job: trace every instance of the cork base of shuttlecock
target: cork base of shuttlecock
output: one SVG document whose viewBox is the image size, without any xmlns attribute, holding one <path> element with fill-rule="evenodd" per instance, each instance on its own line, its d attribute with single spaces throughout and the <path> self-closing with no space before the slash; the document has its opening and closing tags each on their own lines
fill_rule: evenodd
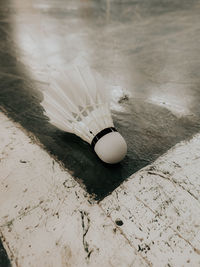
<svg viewBox="0 0 200 267">
<path fill-rule="evenodd" d="M 127 145 L 124 139 L 121 135 L 120 133 L 115 131 L 116 132 L 111 132 L 105 135 L 98 140 L 94 147 L 94 150 L 100 159 L 104 162 L 110 164 L 115 164 L 121 161 L 125 156 L 127 152 Z"/>
</svg>

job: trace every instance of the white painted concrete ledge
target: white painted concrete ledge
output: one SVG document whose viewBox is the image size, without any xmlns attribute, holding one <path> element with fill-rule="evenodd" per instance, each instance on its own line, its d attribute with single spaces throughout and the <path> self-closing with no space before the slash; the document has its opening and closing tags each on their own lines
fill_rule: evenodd
<svg viewBox="0 0 200 267">
<path fill-rule="evenodd" d="M 13 266 L 25 267 L 30 266 L 38 267 L 85 266 L 108 266 L 121 267 L 132 266 L 136 267 L 151 266 L 159 267 L 164 266 L 200 266 L 200 134 L 194 137 L 188 142 L 183 142 L 177 145 L 151 165 L 133 175 L 119 187 L 109 196 L 99 203 L 91 202 L 87 194 L 66 170 L 65 170 L 53 159 L 27 136 L 23 132 L 20 127 L 12 122 L 0 112 L 0 235 Z"/>
</svg>

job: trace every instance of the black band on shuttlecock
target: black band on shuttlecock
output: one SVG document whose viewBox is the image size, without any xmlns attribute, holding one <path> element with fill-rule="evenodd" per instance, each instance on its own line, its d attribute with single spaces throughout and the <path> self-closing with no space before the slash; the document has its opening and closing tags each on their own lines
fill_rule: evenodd
<svg viewBox="0 0 200 267">
<path fill-rule="evenodd" d="M 108 127 L 110 128 L 106 128 L 99 132 L 93 139 L 91 143 L 92 148 L 94 149 L 95 146 L 99 139 L 106 135 L 107 134 L 113 132 L 117 132 L 117 130 L 113 127 Z"/>
</svg>

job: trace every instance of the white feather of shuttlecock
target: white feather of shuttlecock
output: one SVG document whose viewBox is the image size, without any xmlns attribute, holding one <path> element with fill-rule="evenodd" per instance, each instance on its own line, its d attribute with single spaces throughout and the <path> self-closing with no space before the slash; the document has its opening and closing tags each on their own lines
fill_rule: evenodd
<svg viewBox="0 0 200 267">
<path fill-rule="evenodd" d="M 67 132 L 73 133 L 89 143 L 91 143 L 95 135 L 99 133 L 103 129 L 114 126 L 113 123 L 109 107 L 107 94 L 105 89 L 105 85 L 102 81 L 101 77 L 96 73 L 91 71 L 88 67 L 83 68 L 73 68 L 61 74 L 55 79 L 51 78 L 50 84 L 48 90 L 44 91 L 44 99 L 41 104 L 44 108 L 47 116 L 50 118 L 50 122 L 58 128 Z"/>
</svg>

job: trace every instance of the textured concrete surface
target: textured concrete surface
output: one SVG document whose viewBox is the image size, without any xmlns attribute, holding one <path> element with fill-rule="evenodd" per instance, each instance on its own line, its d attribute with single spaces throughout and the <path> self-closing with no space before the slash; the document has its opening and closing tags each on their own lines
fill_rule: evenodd
<svg viewBox="0 0 200 267">
<path fill-rule="evenodd" d="M 10 261 L 13 266 L 23 267 L 32 266 L 43 267 L 56 266 L 125 266 L 166 266 L 170 267 L 191 266 L 200 266 L 200 219 L 199 186 L 200 146 L 199 125 L 200 80 L 199 76 L 200 62 L 199 52 L 200 48 L 200 0 L 157 0 L 75 1 L 54 0 L 48 1 L 34 0 L 0 0 L 0 108 L 6 116 L 0 113 L 0 235 L 3 247 L 0 242 L 0 266 L 7 267 Z M 40 105 L 43 90 L 48 90 L 50 74 L 72 64 L 79 64 L 86 62 L 100 73 L 109 85 L 112 112 L 115 124 L 127 140 L 129 148 L 128 155 L 121 164 L 111 167 L 102 164 L 88 146 L 78 138 L 62 132 L 50 125 Z"/>
<path fill-rule="evenodd" d="M 98 202 L 92 199 L 63 167 L 60 161 L 60 165 L 35 143 L 35 139 L 30 138 L 17 126 L 0 112 L 0 124 L 1 128 L 0 135 L 1 152 L 0 171 L 0 234 L 2 241 L 12 265 L 20 267 L 32 266 L 36 267 L 87 266 L 97 267 L 104 266 L 126 267 L 131 266 L 137 267 L 146 266 L 171 266 L 175 267 L 186 266 L 200 266 L 200 184 L 199 180 L 200 162 L 200 134 L 196 135 L 190 142 L 184 142 L 177 145 L 151 165 L 133 175 L 119 187 L 109 196 Z"/>
<path fill-rule="evenodd" d="M 9 257 L 13 266 L 32 266 L 45 267 L 50 266 L 54 267 L 67 266 L 133 266 L 134 264 L 138 266 L 147 266 L 147 261 L 141 256 L 137 252 L 113 221 L 109 218 L 97 203 L 91 200 L 88 195 L 73 178 L 70 174 L 65 171 L 61 166 L 44 151 L 30 139 L 17 127 L 4 116 L 0 112 L 0 123 L 1 127 L 0 136 L 1 151 L 0 174 L 0 235 Z"/>
<path fill-rule="evenodd" d="M 200 135 L 198 134 L 188 143 L 182 143 L 176 146 L 165 155 L 161 157 L 153 164 L 134 175 L 117 189 L 109 197 L 104 199 L 100 204 L 113 221 L 120 220 L 124 222 L 121 228 L 124 233 L 130 241 L 146 259 L 147 259 L 155 266 L 200 266 L 200 215 L 200 178 L 199 174 L 200 162 Z"/>
</svg>

